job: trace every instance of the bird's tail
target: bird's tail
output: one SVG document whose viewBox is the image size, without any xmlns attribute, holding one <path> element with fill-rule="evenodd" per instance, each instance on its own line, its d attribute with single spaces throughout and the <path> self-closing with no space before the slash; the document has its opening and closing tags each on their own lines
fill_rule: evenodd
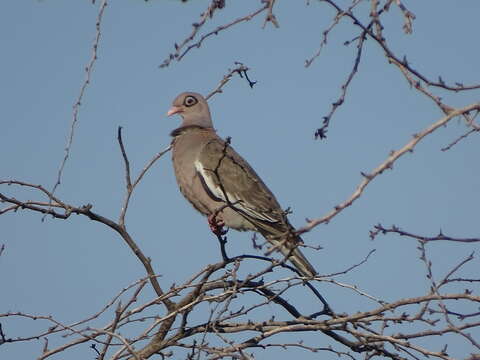
<svg viewBox="0 0 480 360">
<path fill-rule="evenodd" d="M 313 277 L 318 274 L 316 270 L 306 258 L 303 254 L 298 247 L 292 250 L 291 247 L 283 245 L 279 248 L 283 255 L 288 256 L 288 260 L 298 269 L 302 276 L 309 277 Z"/>
<path fill-rule="evenodd" d="M 296 236 L 291 231 L 286 242 L 284 237 L 279 236 L 279 230 L 275 228 L 265 226 L 259 230 L 266 240 L 273 245 L 275 249 L 280 251 L 283 255 L 288 257 L 288 259 L 300 273 L 302 276 L 309 277 L 315 277 L 318 273 L 313 266 L 307 259 L 299 249 L 298 245 L 304 243 L 300 236 Z M 293 232 L 294 230 L 288 222 L 287 225 Z M 285 237 L 285 232 L 282 233 Z"/>
</svg>

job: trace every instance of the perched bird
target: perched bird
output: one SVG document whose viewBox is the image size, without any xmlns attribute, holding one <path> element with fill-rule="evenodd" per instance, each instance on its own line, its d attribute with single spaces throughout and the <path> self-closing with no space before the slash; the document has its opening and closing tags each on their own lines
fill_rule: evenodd
<svg viewBox="0 0 480 360">
<path fill-rule="evenodd" d="M 215 219 L 220 226 L 225 225 L 231 228 L 242 231 L 250 230 L 261 233 L 276 249 L 281 251 L 303 276 L 310 277 L 318 273 L 296 246 L 302 241 L 290 223 L 275 197 L 250 165 L 225 141 L 220 138 L 213 127 L 209 107 L 206 100 L 202 95 L 192 92 L 185 92 L 176 97 L 167 115 L 179 114 L 183 120 L 180 126 L 172 131 L 172 156 L 175 174 L 180 190 L 187 200 L 201 213 L 209 217 L 209 223 L 215 227 Z"/>
</svg>

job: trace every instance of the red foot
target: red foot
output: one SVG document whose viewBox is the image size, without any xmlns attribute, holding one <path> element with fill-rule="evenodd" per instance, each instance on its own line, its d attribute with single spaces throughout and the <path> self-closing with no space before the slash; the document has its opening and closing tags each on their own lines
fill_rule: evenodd
<svg viewBox="0 0 480 360">
<path fill-rule="evenodd" d="M 217 219 L 216 214 L 212 214 L 208 216 L 208 223 L 211 230 L 216 236 L 221 236 L 225 235 L 228 231 L 228 229 L 224 229 L 225 224 L 223 220 Z"/>
</svg>

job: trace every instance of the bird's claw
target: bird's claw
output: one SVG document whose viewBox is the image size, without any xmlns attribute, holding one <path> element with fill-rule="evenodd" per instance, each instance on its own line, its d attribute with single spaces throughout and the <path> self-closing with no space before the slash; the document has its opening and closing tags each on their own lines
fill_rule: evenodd
<svg viewBox="0 0 480 360">
<path fill-rule="evenodd" d="M 217 219 L 217 215 L 216 214 L 212 214 L 208 216 L 208 223 L 211 230 L 216 236 L 221 236 L 225 235 L 228 231 L 228 228 L 224 229 L 225 224 L 223 220 L 219 219 Z"/>
</svg>

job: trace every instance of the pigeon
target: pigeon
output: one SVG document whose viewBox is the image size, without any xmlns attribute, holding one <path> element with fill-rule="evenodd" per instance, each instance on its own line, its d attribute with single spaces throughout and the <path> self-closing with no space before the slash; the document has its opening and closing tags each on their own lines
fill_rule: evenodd
<svg viewBox="0 0 480 360">
<path fill-rule="evenodd" d="M 229 140 L 226 141 L 219 137 L 214 129 L 208 104 L 206 100 L 201 94 L 193 92 L 184 92 L 176 97 L 167 115 L 179 114 L 183 120 L 180 126 L 171 132 L 172 139 L 172 158 L 175 175 L 180 191 L 196 210 L 208 217 L 212 230 L 218 232 L 224 225 L 235 230 L 259 232 L 275 249 L 279 251 L 292 263 L 302 276 L 311 278 L 317 274 L 315 269 L 301 252 L 298 245 L 303 243 L 273 194 L 255 171 L 232 147 Z"/>
</svg>

